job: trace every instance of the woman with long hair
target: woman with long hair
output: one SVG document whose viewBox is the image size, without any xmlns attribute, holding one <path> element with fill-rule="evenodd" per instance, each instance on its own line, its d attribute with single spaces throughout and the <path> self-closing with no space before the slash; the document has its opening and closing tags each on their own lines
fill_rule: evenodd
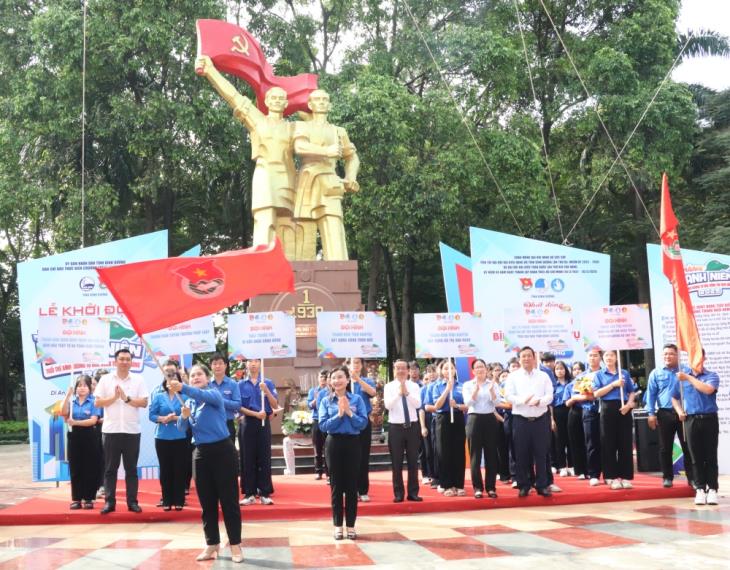
<svg viewBox="0 0 730 570">
<path fill-rule="evenodd" d="M 65 419 L 68 426 L 68 460 L 70 473 L 72 501 L 70 506 L 70 510 L 77 510 L 82 508 L 82 501 L 84 509 L 92 509 L 98 486 L 100 461 L 99 457 L 101 453 L 97 437 L 96 426 L 100 413 L 95 406 L 91 392 L 91 377 L 87 375 L 80 375 L 73 384 L 73 389 L 69 389 L 63 402 L 61 414 Z"/>
<path fill-rule="evenodd" d="M 583 417 L 582 404 L 585 398 L 575 390 L 575 386 L 576 378 L 580 377 L 585 371 L 585 365 L 581 362 L 575 362 L 572 366 L 572 379 L 566 386 L 563 392 L 563 403 L 568 410 L 567 426 L 569 443 L 570 447 L 574 474 L 578 479 L 583 480 L 587 478 L 587 456 L 584 429 L 583 428 Z"/>
<path fill-rule="evenodd" d="M 564 477 L 570 475 L 573 470 L 573 466 L 568 433 L 568 417 L 570 410 L 565 404 L 564 399 L 564 393 L 572 378 L 571 372 L 566 363 L 562 361 L 557 361 L 553 370 L 556 380 L 556 385 L 554 390 L 553 411 L 553 416 L 555 423 L 555 430 L 552 434 L 554 439 L 555 447 L 555 461 L 559 476 Z"/>
</svg>

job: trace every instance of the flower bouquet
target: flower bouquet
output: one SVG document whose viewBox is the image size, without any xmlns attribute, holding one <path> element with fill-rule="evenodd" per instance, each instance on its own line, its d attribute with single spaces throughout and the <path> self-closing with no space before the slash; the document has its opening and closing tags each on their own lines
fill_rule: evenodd
<svg viewBox="0 0 730 570">
<path fill-rule="evenodd" d="M 303 410 L 294 410 L 289 414 L 285 415 L 282 424 L 282 430 L 284 435 L 301 434 L 309 434 L 312 428 L 313 420 L 311 411 Z"/>
<path fill-rule="evenodd" d="M 574 390 L 582 395 L 589 395 L 593 393 L 593 374 L 586 374 L 576 380 Z"/>
</svg>

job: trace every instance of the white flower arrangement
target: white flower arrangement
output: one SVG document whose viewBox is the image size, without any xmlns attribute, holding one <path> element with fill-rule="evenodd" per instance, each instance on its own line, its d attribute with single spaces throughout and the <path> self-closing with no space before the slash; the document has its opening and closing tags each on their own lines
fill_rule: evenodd
<svg viewBox="0 0 730 570">
<path fill-rule="evenodd" d="M 311 411 L 301 410 L 296 410 L 285 416 L 282 425 L 282 430 L 285 435 L 295 434 L 293 433 L 307 434 L 311 432 L 313 422 L 312 413 Z"/>
</svg>

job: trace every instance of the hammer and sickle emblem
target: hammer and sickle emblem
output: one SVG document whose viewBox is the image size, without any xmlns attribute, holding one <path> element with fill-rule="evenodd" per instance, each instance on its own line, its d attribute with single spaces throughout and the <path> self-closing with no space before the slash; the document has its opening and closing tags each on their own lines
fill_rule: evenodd
<svg viewBox="0 0 730 570">
<path fill-rule="evenodd" d="M 232 38 L 233 47 L 231 47 L 231 51 L 243 54 L 249 56 L 249 44 L 245 36 L 241 35 L 237 35 Z"/>
</svg>

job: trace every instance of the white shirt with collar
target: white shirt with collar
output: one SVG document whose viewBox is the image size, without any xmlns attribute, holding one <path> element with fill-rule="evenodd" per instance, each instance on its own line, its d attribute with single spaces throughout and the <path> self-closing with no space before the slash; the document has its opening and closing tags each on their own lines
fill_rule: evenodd
<svg viewBox="0 0 730 570">
<path fill-rule="evenodd" d="M 536 368 L 528 373 L 525 369 L 521 368 L 509 374 L 506 381 L 505 390 L 506 400 L 513 404 L 512 411 L 513 415 L 519 415 L 525 417 L 538 417 L 546 413 L 553 400 L 553 388 L 551 379 L 546 373 Z M 529 405 L 525 402 L 531 395 L 539 400 L 538 405 Z"/>
<path fill-rule="evenodd" d="M 135 407 L 117 398 L 111 405 L 104 407 L 104 421 L 102 425 L 102 433 L 120 433 L 137 434 L 141 433 L 141 429 L 139 416 L 142 408 Z M 106 399 L 114 396 L 116 386 L 120 386 L 124 393 L 131 398 L 149 398 L 149 393 L 143 377 L 139 375 L 128 374 L 126 378 L 121 379 L 114 372 L 101 377 L 95 391 L 95 397 Z"/>
<path fill-rule="evenodd" d="M 384 404 L 389 413 L 389 424 L 405 424 L 405 419 L 400 390 L 400 383 L 397 379 L 385 384 L 384 389 Z M 405 384 L 407 392 L 406 400 L 411 424 L 415 424 L 419 422 L 418 414 L 418 410 L 421 406 L 421 392 L 418 384 L 410 380 L 406 380 Z"/>
</svg>

